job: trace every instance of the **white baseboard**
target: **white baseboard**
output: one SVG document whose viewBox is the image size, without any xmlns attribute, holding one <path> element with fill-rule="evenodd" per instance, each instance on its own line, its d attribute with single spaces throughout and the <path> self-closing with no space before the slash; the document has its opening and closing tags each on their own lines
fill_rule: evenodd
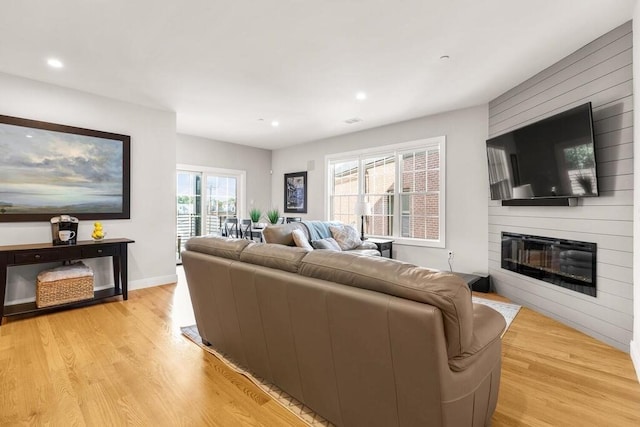
<svg viewBox="0 0 640 427">
<path fill-rule="evenodd" d="M 129 281 L 128 286 L 128 291 L 139 289 L 175 283 L 179 280 L 177 274 L 173 274 L 171 275 L 154 277 L 136 280 L 134 281 Z"/>
<path fill-rule="evenodd" d="M 137 280 L 128 282 L 128 291 L 169 284 L 175 283 L 179 280 L 177 274 L 172 274 L 174 275 L 161 276 Z M 6 305 L 20 304 L 35 301 L 35 297 L 27 297 L 29 298 L 24 298 L 7 301 Z M 113 288 L 114 284 L 112 283 L 95 287 L 95 290 L 100 290 L 109 288 Z"/>
<path fill-rule="evenodd" d="M 630 354 L 636 373 L 639 383 L 640 381 L 640 343 L 632 340 L 630 343 Z"/>
</svg>

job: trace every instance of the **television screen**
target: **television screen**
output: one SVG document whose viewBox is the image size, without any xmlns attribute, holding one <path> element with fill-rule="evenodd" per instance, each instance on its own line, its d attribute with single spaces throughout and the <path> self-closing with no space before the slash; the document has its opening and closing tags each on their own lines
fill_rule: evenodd
<svg viewBox="0 0 640 427">
<path fill-rule="evenodd" d="M 591 104 L 587 103 L 545 119 L 487 140 L 487 151 L 491 199 L 496 200 L 598 196 L 598 190 Z"/>
</svg>

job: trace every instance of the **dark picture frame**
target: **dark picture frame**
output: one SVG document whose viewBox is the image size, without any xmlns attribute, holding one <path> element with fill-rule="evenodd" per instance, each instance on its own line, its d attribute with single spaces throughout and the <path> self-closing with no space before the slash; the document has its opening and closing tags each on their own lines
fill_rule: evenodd
<svg viewBox="0 0 640 427">
<path fill-rule="evenodd" d="M 284 213 L 307 213 L 307 172 L 302 172 L 288 173 L 284 175 Z"/>
<path fill-rule="evenodd" d="M 0 115 L 0 222 L 21 222 L 44 221 L 61 214 L 71 215 L 81 220 L 108 219 L 130 219 L 130 136 L 9 116 Z"/>
</svg>

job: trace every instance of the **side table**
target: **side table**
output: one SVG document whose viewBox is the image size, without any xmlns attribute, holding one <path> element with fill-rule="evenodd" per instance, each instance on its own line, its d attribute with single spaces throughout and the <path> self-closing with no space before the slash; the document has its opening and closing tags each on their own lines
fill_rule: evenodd
<svg viewBox="0 0 640 427">
<path fill-rule="evenodd" d="M 373 238 L 368 238 L 366 241 L 376 244 L 378 250 L 382 256 L 385 256 L 391 259 L 393 258 L 392 250 L 393 240 L 389 239 Z M 386 251 L 386 256 L 385 254 Z"/>
<path fill-rule="evenodd" d="M 454 272 L 452 273 L 462 278 L 467 284 L 472 291 L 487 293 L 490 292 L 490 276 L 484 276 L 477 274 L 471 274 Z"/>
</svg>

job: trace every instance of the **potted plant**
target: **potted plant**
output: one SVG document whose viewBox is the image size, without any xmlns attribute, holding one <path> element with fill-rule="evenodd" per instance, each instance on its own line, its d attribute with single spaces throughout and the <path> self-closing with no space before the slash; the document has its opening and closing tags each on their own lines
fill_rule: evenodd
<svg viewBox="0 0 640 427">
<path fill-rule="evenodd" d="M 278 223 L 280 217 L 280 213 L 278 209 L 277 208 L 273 208 L 266 213 L 267 218 L 271 224 L 275 224 L 274 225 Z"/>
<path fill-rule="evenodd" d="M 260 219 L 262 217 L 262 213 L 260 209 L 256 208 L 252 208 L 249 213 L 250 218 L 252 221 L 255 228 L 258 228 Z"/>
</svg>

